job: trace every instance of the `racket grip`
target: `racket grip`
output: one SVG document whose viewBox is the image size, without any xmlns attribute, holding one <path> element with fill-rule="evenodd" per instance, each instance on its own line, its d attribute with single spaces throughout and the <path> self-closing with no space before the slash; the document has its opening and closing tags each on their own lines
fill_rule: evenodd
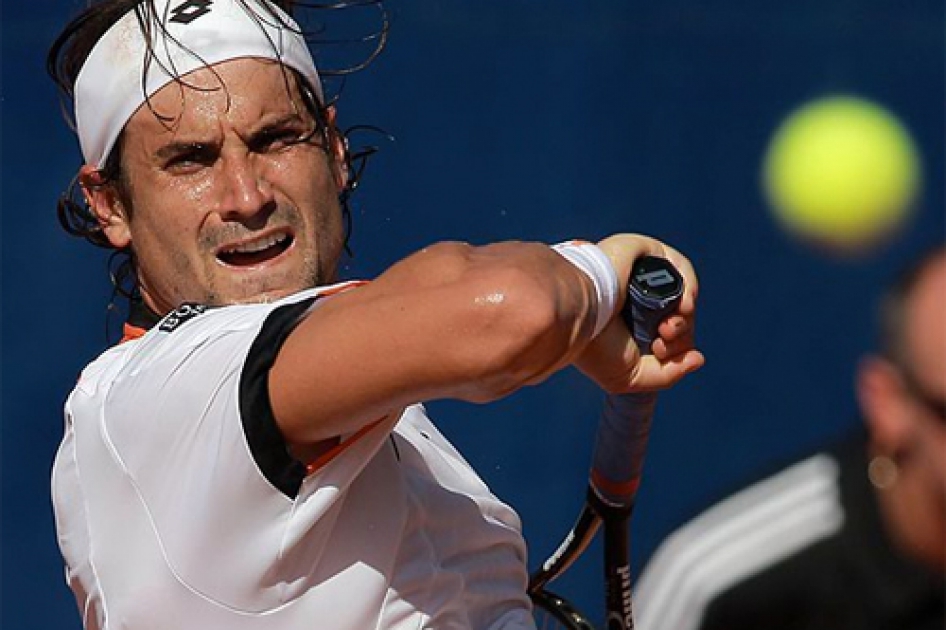
<svg viewBox="0 0 946 630">
<path fill-rule="evenodd" d="M 655 392 L 624 394 L 610 394 L 606 397 L 598 427 L 590 477 L 591 487 L 605 505 L 618 509 L 631 509 L 639 485 L 657 396 Z M 656 337 L 659 323 L 676 308 L 683 294 L 683 279 L 666 259 L 644 257 L 635 264 L 628 287 L 628 294 L 622 316 L 642 355 L 651 354 L 651 344 Z"/>
<path fill-rule="evenodd" d="M 606 505 L 619 509 L 630 508 L 635 498 L 640 481 L 657 395 L 652 392 L 631 394 L 610 395 L 606 397 L 599 422 L 594 451 L 590 482 L 593 490 Z"/>
</svg>

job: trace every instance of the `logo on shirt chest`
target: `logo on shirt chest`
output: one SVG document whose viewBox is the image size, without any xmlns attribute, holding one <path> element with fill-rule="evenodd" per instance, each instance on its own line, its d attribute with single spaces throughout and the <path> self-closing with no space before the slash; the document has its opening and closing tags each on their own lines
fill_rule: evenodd
<svg viewBox="0 0 946 630">
<path fill-rule="evenodd" d="M 169 333 L 174 331 L 181 325 L 187 321 L 203 313 L 207 310 L 207 306 L 200 304 L 184 304 L 179 307 L 167 315 L 162 321 L 159 327 L 160 331 Z"/>
</svg>

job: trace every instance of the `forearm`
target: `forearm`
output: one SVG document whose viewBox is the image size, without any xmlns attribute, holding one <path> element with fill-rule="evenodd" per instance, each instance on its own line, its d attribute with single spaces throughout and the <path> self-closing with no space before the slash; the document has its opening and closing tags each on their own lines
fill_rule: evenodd
<svg viewBox="0 0 946 630">
<path fill-rule="evenodd" d="M 457 244 L 436 245 L 404 260 L 369 285 L 325 301 L 291 334 L 275 362 L 269 382 L 274 413 L 289 444 L 310 444 L 355 431 L 363 425 L 414 402 L 445 398 L 484 402 L 504 396 L 525 385 L 539 382 L 576 358 L 588 342 L 593 328 L 596 303 L 593 285 L 585 275 L 543 244 L 507 243 L 478 248 Z"/>
</svg>

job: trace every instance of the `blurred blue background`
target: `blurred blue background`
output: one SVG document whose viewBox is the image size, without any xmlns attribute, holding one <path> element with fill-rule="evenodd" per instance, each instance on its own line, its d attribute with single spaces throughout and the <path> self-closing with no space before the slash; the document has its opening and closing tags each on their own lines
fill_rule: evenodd
<svg viewBox="0 0 946 630">
<path fill-rule="evenodd" d="M 372 67 L 348 80 L 340 101 L 341 123 L 378 125 L 396 137 L 372 162 L 355 201 L 354 258 L 346 265 L 346 275 L 370 277 L 424 244 L 448 238 L 480 243 L 504 239 L 599 238 L 616 231 L 642 231 L 672 242 L 692 258 L 701 276 L 700 342 L 709 364 L 661 400 L 633 530 L 633 552 L 638 570 L 663 535 L 713 497 L 761 467 L 837 435 L 857 421 L 851 389 L 852 367 L 872 343 L 871 308 L 879 289 L 910 254 L 944 235 L 944 6 L 942 0 L 742 0 L 641 2 L 536 0 L 431 0 L 391 4 L 394 20 L 388 49 Z M 76 142 L 60 116 L 56 93 L 44 73 L 44 53 L 62 25 L 84 4 L 76 0 L 40 0 L 2 5 L 2 620 L 3 629 L 79 628 L 78 614 L 62 576 L 49 499 L 48 475 L 62 429 L 61 405 L 82 366 L 104 348 L 108 284 L 104 253 L 63 233 L 55 220 L 55 200 L 80 166 Z M 791 109 L 812 98 L 840 93 L 861 95 L 885 105 L 907 125 L 922 151 L 925 184 L 916 215 L 897 241 L 857 259 L 836 259 L 790 240 L 771 219 L 758 186 L 761 158 L 772 130 Z M 520 511 L 534 566 L 558 543 L 579 507 L 600 395 L 576 373 L 569 372 L 489 407 L 446 402 L 432 404 L 434 418 L 500 495 Z M 596 618 L 601 596 L 598 554 L 590 554 L 557 586 Z"/>
</svg>

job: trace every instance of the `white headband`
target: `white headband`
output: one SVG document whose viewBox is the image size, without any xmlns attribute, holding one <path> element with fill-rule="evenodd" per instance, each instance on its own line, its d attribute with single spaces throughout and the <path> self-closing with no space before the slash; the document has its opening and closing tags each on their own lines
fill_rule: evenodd
<svg viewBox="0 0 946 630">
<path fill-rule="evenodd" d="M 266 0 L 154 0 L 154 13 L 149 2 L 143 2 L 138 6 L 150 40 L 150 53 L 135 10 L 130 11 L 114 24 L 95 45 L 77 77 L 75 89 L 75 113 L 77 132 L 85 162 L 101 168 L 125 124 L 145 101 L 162 87 L 194 70 L 232 59 L 248 57 L 272 59 L 300 72 L 315 90 L 320 101 L 323 97 L 320 79 L 305 40 L 294 21 L 277 7 Z M 276 20 L 271 12 L 275 12 L 282 20 Z"/>
</svg>

